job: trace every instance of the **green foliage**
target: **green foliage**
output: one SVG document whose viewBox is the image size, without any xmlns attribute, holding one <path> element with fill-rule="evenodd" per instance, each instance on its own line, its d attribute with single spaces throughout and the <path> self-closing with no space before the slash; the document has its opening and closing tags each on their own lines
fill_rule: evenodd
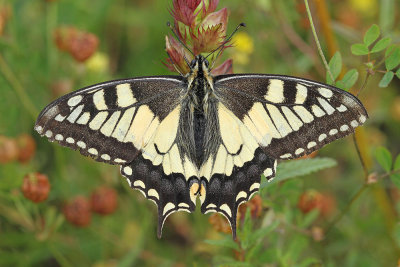
<svg viewBox="0 0 400 267">
<path fill-rule="evenodd" d="M 392 157 L 390 152 L 384 147 L 378 147 L 375 151 L 375 157 L 378 162 L 382 167 L 385 171 L 390 171 L 390 170 L 392 166 Z"/>
<path fill-rule="evenodd" d="M 381 51 L 385 49 L 391 44 L 392 40 L 390 37 L 385 37 L 378 41 L 373 47 L 371 51 L 371 53 L 376 53 Z"/>
<path fill-rule="evenodd" d="M 367 31 L 365 34 L 363 39 L 364 43 L 367 47 L 371 45 L 371 44 L 377 40 L 380 35 L 380 29 L 378 25 L 374 24 L 367 30 Z"/>
<path fill-rule="evenodd" d="M 387 87 L 391 82 L 393 80 L 394 74 L 392 71 L 387 71 L 389 72 L 386 72 L 379 83 L 379 87 Z"/>
<path fill-rule="evenodd" d="M 396 188 L 400 188 L 400 153 L 396 158 L 396 159 L 393 166 L 393 170 L 398 172 L 391 175 L 390 174 L 391 181 L 398 187 Z"/>
<path fill-rule="evenodd" d="M 353 44 L 351 47 L 351 52 L 355 55 L 359 55 L 357 56 L 363 55 L 367 55 L 369 53 L 368 46 L 365 44 Z"/>
<path fill-rule="evenodd" d="M 344 90 L 347 90 L 353 87 L 357 81 L 359 76 L 359 74 L 357 70 L 355 69 L 351 69 L 345 74 L 342 80 L 336 82 L 336 86 Z"/>
<path fill-rule="evenodd" d="M 331 73 L 333 77 L 331 77 L 331 76 L 327 71 L 327 83 L 329 84 L 333 84 L 334 82 L 340 74 L 342 69 L 342 57 L 339 51 L 337 51 L 331 59 L 329 63 L 329 68 Z M 333 78 L 333 81 L 332 79 Z"/>
<path fill-rule="evenodd" d="M 227 235 L 224 239 L 208 240 L 205 240 L 204 242 L 210 245 L 217 246 L 225 247 L 226 248 L 230 248 L 236 250 L 240 249 L 239 248 L 238 244 L 234 241 L 232 240 L 231 236 Z"/>
<path fill-rule="evenodd" d="M 319 171 L 323 169 L 332 167 L 337 164 L 335 160 L 330 158 L 314 158 L 312 159 L 300 159 L 295 161 L 291 161 L 283 162 L 277 166 L 277 170 L 276 177 L 269 182 L 264 180 L 259 188 L 263 188 L 272 184 L 283 181 L 288 179 L 306 175 Z"/>
<path fill-rule="evenodd" d="M 380 64 L 375 65 L 374 61 L 370 60 L 371 55 L 381 52 L 385 50 L 385 56 L 383 61 L 385 65 L 386 69 L 385 73 L 381 79 L 379 83 L 379 87 L 387 87 L 392 81 L 395 75 L 395 71 L 391 71 L 400 64 L 400 47 L 397 45 L 391 45 L 392 38 L 388 37 L 385 37 L 376 42 L 377 38 L 378 39 L 380 35 L 380 29 L 378 25 L 374 24 L 367 31 L 364 35 L 363 43 L 352 44 L 351 49 L 353 55 L 359 56 L 368 55 L 369 62 L 365 63 L 370 73 L 377 71 Z M 375 42 L 371 50 L 369 47 Z M 396 76 L 400 77 L 397 73 L 399 70 L 396 71 Z"/>
<path fill-rule="evenodd" d="M 357 70 L 356 69 L 352 69 L 346 72 L 342 79 L 341 80 L 337 80 L 342 71 L 342 58 L 341 54 L 338 50 L 334 55 L 329 62 L 328 67 L 329 65 L 329 71 L 326 72 L 326 80 L 327 84 L 335 85 L 336 86 L 344 90 L 349 90 L 357 82 L 359 74 Z"/>
<path fill-rule="evenodd" d="M 385 61 L 385 65 L 387 70 L 389 71 L 393 69 L 399 65 L 400 63 L 400 47 L 396 47 L 394 48 L 393 48 L 387 57 Z"/>
</svg>

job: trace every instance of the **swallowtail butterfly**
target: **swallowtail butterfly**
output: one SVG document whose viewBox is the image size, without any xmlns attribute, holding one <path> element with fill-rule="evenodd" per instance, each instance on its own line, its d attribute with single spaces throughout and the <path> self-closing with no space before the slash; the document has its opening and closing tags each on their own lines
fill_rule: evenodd
<svg viewBox="0 0 400 267">
<path fill-rule="evenodd" d="M 286 76 L 257 74 L 240 74 L 211 76 L 208 61 L 200 54 L 190 64 L 191 72 L 185 76 L 163 76 L 143 77 L 106 82 L 84 88 L 61 97 L 50 104 L 40 113 L 35 126 L 36 131 L 50 140 L 79 151 L 83 154 L 101 162 L 118 165 L 131 187 L 143 193 L 145 197 L 156 202 L 158 209 L 158 236 L 160 237 L 164 222 L 168 215 L 181 210 L 194 212 L 197 196 L 200 200 L 202 213 L 219 212 L 229 220 L 234 239 L 236 235 L 236 216 L 239 205 L 248 200 L 259 188 L 262 173 L 269 181 L 275 176 L 277 161 L 297 158 L 310 153 L 335 140 L 351 133 L 366 121 L 368 115 L 361 102 L 353 95 L 335 87 L 309 80 Z"/>
</svg>

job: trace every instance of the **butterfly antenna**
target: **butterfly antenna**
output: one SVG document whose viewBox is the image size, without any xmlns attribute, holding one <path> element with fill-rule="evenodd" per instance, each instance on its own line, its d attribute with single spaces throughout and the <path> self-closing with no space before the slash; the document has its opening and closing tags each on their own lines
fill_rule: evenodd
<svg viewBox="0 0 400 267">
<path fill-rule="evenodd" d="M 236 28 L 224 42 L 217 48 L 210 53 L 205 57 L 206 59 L 211 55 L 218 50 L 219 50 L 217 55 L 214 60 L 210 69 L 213 67 L 218 57 L 219 57 L 222 52 L 224 47 L 232 38 L 237 31 L 242 27 L 246 27 L 246 24 L 242 22 Z"/>
<path fill-rule="evenodd" d="M 171 30 L 176 39 L 194 56 L 192 57 L 195 57 L 194 53 L 185 45 L 183 41 L 179 38 L 170 22 L 168 20 L 167 25 Z M 186 58 L 187 57 L 184 57 L 186 62 L 188 63 L 189 66 L 189 63 Z"/>
</svg>

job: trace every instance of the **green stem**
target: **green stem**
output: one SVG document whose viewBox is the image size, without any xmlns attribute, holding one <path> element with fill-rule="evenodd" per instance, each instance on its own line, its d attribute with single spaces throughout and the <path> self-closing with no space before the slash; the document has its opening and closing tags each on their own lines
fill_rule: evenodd
<svg viewBox="0 0 400 267">
<path fill-rule="evenodd" d="M 340 213 L 329 225 L 327 228 L 326 233 L 327 236 L 333 228 L 343 217 L 349 210 L 352 205 L 361 195 L 368 187 L 368 184 L 364 183 L 362 186 L 355 194 L 345 208 Z"/>
<path fill-rule="evenodd" d="M 357 153 L 358 156 L 362 166 L 364 172 L 365 180 L 367 180 L 368 174 L 368 170 L 365 163 L 360 151 L 358 144 L 357 139 L 355 134 L 352 135 L 353 139 L 353 140 Z"/>
<path fill-rule="evenodd" d="M 333 82 L 335 80 L 331 72 L 327 61 L 322 50 L 318 37 L 316 31 L 313 21 L 311 12 L 309 7 L 308 0 L 304 0 L 305 5 L 306 7 L 307 13 L 312 31 L 317 47 L 322 60 L 327 71 L 329 75 Z"/>
<path fill-rule="evenodd" d="M 378 181 L 381 179 L 391 176 L 391 175 L 400 173 L 400 169 L 397 169 L 379 176 L 377 178 Z"/>
<path fill-rule="evenodd" d="M 365 88 L 369 78 L 371 75 L 367 70 L 366 78 L 365 78 L 363 83 L 361 87 L 356 94 L 357 98 L 358 97 L 362 90 Z"/>
<path fill-rule="evenodd" d="M 27 110 L 34 120 L 35 119 L 36 119 L 38 112 L 36 108 L 31 101 L 24 88 L 20 83 L 19 81 L 1 54 L 0 55 L 0 70 L 5 79 L 8 81 L 15 91 L 26 110 Z"/>
</svg>

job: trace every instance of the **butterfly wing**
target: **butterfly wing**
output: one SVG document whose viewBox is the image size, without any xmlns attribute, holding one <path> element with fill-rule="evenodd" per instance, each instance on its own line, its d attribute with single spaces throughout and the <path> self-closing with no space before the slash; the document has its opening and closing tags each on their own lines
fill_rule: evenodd
<svg viewBox="0 0 400 267">
<path fill-rule="evenodd" d="M 178 209 L 194 210 L 194 204 L 189 195 L 189 186 L 196 182 L 196 170 L 189 171 L 189 167 L 193 167 L 190 162 L 186 162 L 187 172 L 177 165 L 186 163 L 180 157 L 175 144 L 179 119 L 180 101 L 180 92 L 187 87 L 180 76 L 162 76 L 160 77 L 145 77 L 107 82 L 84 88 L 71 93 L 56 100 L 50 104 L 40 113 L 35 126 L 36 131 L 45 136 L 51 141 L 55 141 L 64 146 L 79 150 L 81 154 L 92 157 L 98 161 L 121 165 L 121 172 L 127 179 L 131 187 L 139 190 L 149 199 L 154 201 L 158 205 L 159 221 L 159 236 L 164 221 L 167 216 Z M 190 176 L 193 180 L 186 179 L 185 174 Z"/>
<path fill-rule="evenodd" d="M 361 102 L 352 94 L 332 86 L 317 82 L 288 76 L 246 74 L 244 75 L 232 75 L 218 76 L 215 80 L 215 89 L 222 103 L 236 115 L 250 131 L 260 146 L 269 155 L 276 159 L 288 159 L 297 158 L 314 151 L 335 140 L 354 132 L 355 128 L 363 124 L 368 116 L 366 111 Z"/>
<path fill-rule="evenodd" d="M 260 175 L 264 174 L 267 179 L 274 178 L 277 160 L 296 158 L 309 153 L 336 139 L 340 138 L 353 132 L 356 127 L 364 123 L 367 117 L 367 113 L 359 100 L 351 94 L 337 88 L 317 82 L 285 76 L 247 74 L 249 75 L 227 75 L 219 76 L 214 79 L 214 89 L 218 99 L 218 118 L 220 137 L 220 146 L 217 153 L 202 165 L 200 172 L 201 181 L 204 191 L 200 198 L 202 203 L 202 213 L 218 212 L 224 215 L 230 222 L 234 238 L 236 234 L 236 221 L 237 209 L 242 202 L 247 201 L 260 187 Z"/>
<path fill-rule="evenodd" d="M 202 191 L 200 191 L 201 209 L 202 213 L 215 212 L 220 213 L 226 217 L 230 223 L 232 230 L 233 238 L 236 238 L 236 223 L 237 211 L 240 204 L 249 200 L 254 193 L 257 192 L 260 186 L 260 177 L 263 172 L 267 178 L 275 176 L 276 160 L 268 155 L 259 145 L 249 130 L 222 102 L 217 104 L 217 116 L 215 116 L 219 129 L 218 148 L 216 152 L 211 154 L 207 161 L 206 160 L 200 169 L 199 176 L 201 180 Z"/>
</svg>

